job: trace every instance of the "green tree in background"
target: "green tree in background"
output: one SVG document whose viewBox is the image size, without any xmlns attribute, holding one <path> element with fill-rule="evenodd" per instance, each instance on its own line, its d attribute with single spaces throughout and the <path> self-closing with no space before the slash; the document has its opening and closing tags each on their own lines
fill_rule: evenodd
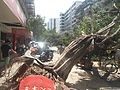
<svg viewBox="0 0 120 90">
<path fill-rule="evenodd" d="M 111 10 L 112 6 L 108 5 L 104 6 L 104 8 L 103 8 L 103 4 L 105 4 L 105 3 L 109 4 L 113 2 L 112 1 L 110 2 L 106 2 L 109 0 L 105 0 L 102 5 L 101 3 L 103 2 L 99 3 L 95 3 L 91 5 L 89 10 L 88 14 L 84 15 L 84 17 L 83 18 L 77 26 L 77 32 L 80 31 L 81 31 L 81 33 L 82 35 L 84 31 L 84 34 L 89 34 L 97 32 L 99 29 L 105 26 L 110 23 L 113 17 L 112 15 L 111 17 L 109 13 L 108 12 L 110 8 Z"/>
<path fill-rule="evenodd" d="M 117 10 L 120 10 L 120 0 L 106 0 L 102 1 L 102 0 L 99 2 L 95 3 L 91 5 L 89 10 L 89 14 L 85 15 L 84 16 L 80 22 L 80 23 L 75 26 L 75 31 L 74 29 L 75 36 L 77 36 L 81 34 L 81 35 L 83 34 L 87 35 L 88 34 L 94 33 L 93 34 L 99 30 L 103 27 L 104 27 L 110 23 L 115 16 L 117 16 L 117 15 L 119 11 Z M 120 25 L 120 20 L 118 20 L 117 19 L 116 24 L 112 29 L 113 29 L 115 30 L 110 30 L 114 32 Z M 117 35 L 117 36 L 119 40 L 119 35 Z"/>
<path fill-rule="evenodd" d="M 28 20 L 28 24 L 27 28 L 34 33 L 33 34 L 34 39 L 38 41 L 43 39 L 43 34 L 46 32 L 44 20 L 41 16 L 37 15 L 36 17 L 32 17 Z"/>
<path fill-rule="evenodd" d="M 93 34 L 97 32 L 99 30 L 107 25 L 111 22 L 112 22 L 113 18 L 115 18 L 118 14 L 119 13 L 120 15 L 120 0 L 102 0 L 99 2 L 97 2 L 91 5 L 89 10 L 89 14 L 85 14 L 82 18 L 80 22 L 80 23 L 75 26 L 74 34 L 75 34 L 74 36 L 78 37 L 83 34 L 86 35 L 90 34 L 94 33 Z M 107 47 L 110 48 L 114 46 L 116 46 L 120 47 L 120 31 L 116 36 L 111 38 L 108 42 L 105 43 L 107 43 Z M 103 32 L 103 34 L 107 34 L 109 35 L 115 32 L 120 26 L 120 18 L 118 18 L 115 22 L 116 24 L 111 28 L 109 29 L 111 29 L 109 33 L 105 32 Z M 113 43 L 108 43 L 109 41 Z"/>
<path fill-rule="evenodd" d="M 66 46 L 73 40 L 81 35 L 95 34 L 93 33 L 95 33 L 103 27 L 109 24 L 112 20 L 117 14 L 118 12 L 114 5 L 114 1 L 116 6 L 120 11 L 120 0 L 100 0 L 102 1 L 92 4 L 91 5 L 89 9 L 89 13 L 88 14 L 82 13 L 82 18 L 80 22 L 80 23 L 75 25 L 75 29 L 72 31 L 65 32 L 61 34 L 61 33 L 59 34 L 55 32 L 57 31 L 53 30 L 46 30 L 45 27 L 44 19 L 40 16 L 38 15 L 34 18 L 30 18 L 28 21 L 28 29 L 33 32 L 33 37 L 34 35 L 35 40 L 40 41 L 44 41 L 52 43 L 53 45 L 62 44 Z M 115 29 L 110 31 L 112 31 L 111 33 L 115 31 L 120 25 L 118 24 L 120 24 L 120 20 L 117 20 L 117 21 L 116 25 L 111 29 Z M 114 39 L 118 41 L 120 40 L 120 35 L 117 35 Z"/>
</svg>

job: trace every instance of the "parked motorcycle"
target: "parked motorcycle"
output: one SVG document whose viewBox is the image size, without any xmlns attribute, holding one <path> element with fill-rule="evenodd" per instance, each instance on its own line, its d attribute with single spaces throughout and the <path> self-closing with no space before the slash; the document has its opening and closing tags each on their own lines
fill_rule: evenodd
<svg viewBox="0 0 120 90">
<path fill-rule="evenodd" d="M 53 51 L 51 50 L 47 50 L 43 51 L 40 55 L 39 60 L 43 62 L 51 61 L 53 58 Z"/>
<path fill-rule="evenodd" d="M 31 43 L 32 51 L 31 55 L 40 55 L 42 52 L 42 48 L 43 47 L 39 46 L 38 42 L 33 42 Z"/>
<path fill-rule="evenodd" d="M 50 46 L 45 44 L 45 42 L 35 42 L 31 44 L 32 47 L 31 52 L 32 50 L 31 54 L 32 56 L 37 55 L 39 56 L 38 59 L 43 62 L 51 61 L 53 58 L 53 53 L 54 51 L 50 49 Z"/>
</svg>

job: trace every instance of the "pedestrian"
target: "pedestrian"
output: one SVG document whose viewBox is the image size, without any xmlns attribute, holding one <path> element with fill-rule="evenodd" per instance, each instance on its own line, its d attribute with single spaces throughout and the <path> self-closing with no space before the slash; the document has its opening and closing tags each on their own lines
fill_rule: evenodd
<svg viewBox="0 0 120 90">
<path fill-rule="evenodd" d="M 11 48 L 10 44 L 12 43 L 8 40 L 6 40 L 5 43 L 2 44 L 1 49 L 2 53 L 2 57 L 5 62 L 5 74 L 6 72 L 6 71 L 9 65 L 10 58 L 9 53 L 17 53 Z"/>
</svg>

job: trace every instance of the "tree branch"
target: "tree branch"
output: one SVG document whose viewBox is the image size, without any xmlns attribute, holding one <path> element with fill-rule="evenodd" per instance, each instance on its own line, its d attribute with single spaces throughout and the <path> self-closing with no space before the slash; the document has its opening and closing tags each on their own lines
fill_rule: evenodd
<svg viewBox="0 0 120 90">
<path fill-rule="evenodd" d="M 104 42 L 112 37 L 114 37 L 120 30 L 120 28 L 118 28 L 115 33 L 114 33 L 111 35 L 107 37 L 103 40 L 101 40 L 103 41 L 98 44 L 103 44 Z"/>
<path fill-rule="evenodd" d="M 120 42 L 119 42 L 115 45 L 117 46 L 112 47 L 111 50 L 118 50 L 116 49 L 120 48 Z"/>
<path fill-rule="evenodd" d="M 110 29 L 108 29 L 108 32 L 103 36 L 108 36 L 110 32 Z"/>
<path fill-rule="evenodd" d="M 106 31 L 115 25 L 115 20 L 119 19 L 118 18 L 118 14 L 112 21 L 111 23 L 99 30 L 96 34 L 100 34 L 105 31 Z"/>
</svg>

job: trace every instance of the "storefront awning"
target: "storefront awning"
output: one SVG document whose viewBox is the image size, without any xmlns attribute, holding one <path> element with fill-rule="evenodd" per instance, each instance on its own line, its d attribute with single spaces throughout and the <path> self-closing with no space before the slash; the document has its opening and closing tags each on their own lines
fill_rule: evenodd
<svg viewBox="0 0 120 90">
<path fill-rule="evenodd" d="M 9 23 L 13 24 L 18 23 L 22 24 L 24 27 L 26 24 L 26 19 L 25 14 L 24 14 L 22 9 L 18 1 L 19 0 L 0 0 L 0 11 L 2 11 L 0 14 L 0 22 L 3 23 Z"/>
</svg>

